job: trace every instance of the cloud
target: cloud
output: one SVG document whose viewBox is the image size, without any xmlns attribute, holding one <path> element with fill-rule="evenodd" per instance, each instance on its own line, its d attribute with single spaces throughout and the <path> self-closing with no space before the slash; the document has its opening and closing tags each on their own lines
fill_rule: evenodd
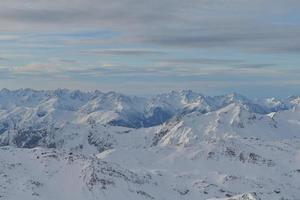
<svg viewBox="0 0 300 200">
<path fill-rule="evenodd" d="M 65 59 L 59 59 L 59 62 L 67 64 L 74 64 L 78 63 L 77 60 Z"/>
<path fill-rule="evenodd" d="M 34 62 L 24 65 L 16 67 L 13 67 L 9 69 L 10 72 L 15 75 L 38 76 L 45 76 L 58 77 L 65 76 L 68 74 L 64 74 L 69 70 L 76 69 L 78 63 L 74 60 L 64 60 L 66 59 L 61 60 L 51 59 L 46 60 L 48 61 L 42 62 Z"/>
<path fill-rule="evenodd" d="M 131 82 L 127 84 L 132 86 L 135 79 L 142 85 L 143 81 L 160 85 L 166 82 L 165 88 L 174 86 L 178 87 L 182 84 L 196 88 L 197 84 L 204 84 L 215 85 L 221 88 L 222 84 L 230 82 L 226 87 L 249 87 L 254 84 L 271 85 L 298 85 L 299 73 L 291 69 L 299 67 L 300 36 L 300 15 L 298 11 L 300 0 L 190 0 L 186 1 L 178 0 L 116 0 L 112 1 L 96 0 L 25 0 L 11 0 L 1 2 L 0 13 L 0 57 L 9 59 L 0 61 L 8 66 L 17 66 L 0 69 L 1 79 L 5 75 L 12 77 L 17 77 L 14 84 L 22 85 L 25 81 L 21 78 L 30 76 L 29 81 L 51 77 L 65 76 L 73 80 L 95 81 L 96 85 L 105 84 L 110 85 L 106 81 L 114 80 L 115 85 Z"/>
<path fill-rule="evenodd" d="M 13 72 L 19 74 L 49 74 L 58 73 L 60 70 L 58 66 L 50 63 L 32 63 L 19 67 L 17 67 L 13 68 Z"/>
<path fill-rule="evenodd" d="M 145 49 L 101 49 L 103 50 L 99 50 L 83 51 L 80 53 L 84 54 L 91 55 L 101 55 L 118 56 L 133 56 L 150 55 L 162 55 L 166 53 L 162 51 L 161 51 Z"/>
<path fill-rule="evenodd" d="M 245 64 L 234 65 L 238 67 L 238 68 L 245 69 L 256 69 L 271 68 L 277 66 L 276 64 L 261 63 L 257 64 L 249 64 L 243 63 Z"/>
<path fill-rule="evenodd" d="M 245 62 L 243 60 L 235 59 L 221 59 L 213 58 L 215 59 L 209 58 L 185 58 L 179 59 L 173 58 L 175 59 L 160 59 L 156 61 L 158 61 L 162 64 L 160 65 L 187 65 L 194 64 L 199 65 L 203 64 L 212 65 L 220 65 L 234 64 L 241 63 Z"/>
<path fill-rule="evenodd" d="M 300 151 L 299 149 L 296 153 L 295 159 L 296 163 L 296 166 L 300 168 Z"/>
<path fill-rule="evenodd" d="M 203 66 L 222 66 L 222 68 L 228 70 L 232 70 L 251 69 L 257 70 L 259 69 L 276 67 L 277 65 L 276 64 L 268 63 L 249 63 L 248 64 L 246 60 L 232 59 L 223 59 L 213 58 L 215 59 L 207 58 L 186 58 L 182 59 L 162 59 L 158 60 L 160 66 L 184 66 L 188 67 L 192 65 L 194 66 L 198 66 L 198 67 L 203 69 Z"/>
<path fill-rule="evenodd" d="M 19 37 L 16 35 L 0 34 L 0 42 L 6 41 L 4 42 L 14 41 L 18 39 Z"/>
<path fill-rule="evenodd" d="M 246 52 L 267 53 L 297 53 L 300 49 L 300 39 L 296 35 L 300 35 L 300 27 L 295 28 L 281 27 L 282 28 L 274 27 L 250 27 L 242 27 L 245 25 L 240 25 L 239 30 L 236 28 L 231 30 L 223 29 L 224 27 L 220 26 L 220 28 L 215 30 L 213 29 L 209 31 L 203 31 L 195 29 L 193 30 L 186 30 L 187 33 L 175 31 L 178 34 L 162 35 L 151 35 L 143 40 L 145 42 L 151 44 L 156 44 L 162 46 L 167 46 L 181 48 L 192 48 L 196 49 L 198 48 L 202 49 L 209 48 L 242 50 Z M 251 30 L 252 28 L 257 31 Z"/>
<path fill-rule="evenodd" d="M 267 96 L 281 95 L 286 96 L 297 93 L 300 84 L 299 81 L 299 73 L 280 69 L 275 70 L 267 67 L 258 70 L 254 68 L 241 69 L 234 67 L 225 69 L 220 67 L 198 67 L 194 68 L 172 67 L 167 66 L 163 67 L 151 65 L 139 67 L 135 66 L 108 63 L 97 66 L 75 67 L 72 65 L 59 64 L 54 62 L 55 59 L 51 59 L 47 63 L 33 63 L 23 66 L 11 68 L 0 68 L 0 83 L 6 87 L 15 87 L 16 80 L 20 81 L 22 87 L 30 87 L 42 89 L 60 87 L 91 89 L 97 89 L 114 90 L 127 93 L 138 94 L 143 94 L 156 93 L 173 89 L 191 89 L 208 94 L 217 94 L 234 91 L 244 93 L 254 97 L 256 95 Z M 283 91 L 278 95 L 278 90 Z"/>
<path fill-rule="evenodd" d="M 233 77 L 240 80 L 252 78 L 256 79 L 259 77 L 266 78 L 264 77 L 271 78 L 282 77 L 287 78 L 293 74 L 298 74 L 298 72 L 287 70 L 272 68 L 273 64 L 250 64 L 245 61 L 240 60 L 220 59 L 207 59 L 203 58 L 199 59 L 183 59 L 165 60 L 162 63 L 160 59 L 155 63 L 142 65 L 144 66 L 129 65 L 125 63 L 117 63 L 117 62 L 86 65 L 76 60 L 50 58 L 44 62 L 34 62 L 16 67 L 8 68 L 11 73 L 16 75 L 45 76 L 50 76 L 54 77 L 63 75 L 71 78 L 74 77 L 83 76 L 87 78 L 92 77 L 114 77 L 121 76 L 134 77 L 141 76 L 164 77 L 186 77 L 192 79 L 196 77 L 202 79 L 219 80 L 226 79 L 229 77 Z M 132 56 L 136 54 L 128 54 Z"/>
<path fill-rule="evenodd" d="M 14 10 L 16 12 L 11 12 L 8 10 L 4 10 L 2 11 L 0 16 L 4 19 L 5 19 L 18 22 L 29 23 L 37 23 L 35 24 L 44 23 L 51 23 L 55 22 L 60 21 L 60 23 L 65 22 L 63 23 L 70 22 L 83 16 L 89 12 L 87 11 L 86 11 L 82 13 L 78 11 L 74 11 L 65 9 L 61 10 L 57 9 L 41 8 L 31 8 L 27 7 L 29 8 L 18 8 Z"/>
<path fill-rule="evenodd" d="M 9 59 L 5 57 L 1 57 L 0 55 L 0 61 L 8 61 Z"/>
<path fill-rule="evenodd" d="M 300 40 L 298 36 L 300 32 L 299 23 L 295 23 L 289 16 L 300 20 L 296 7 L 300 7 L 300 2 L 296 0 L 267 0 L 263 1 L 255 0 L 230 0 L 226 1 L 212 0 L 192 0 L 188 1 L 170 0 L 154 0 L 150 1 L 142 0 L 132 0 L 112 1 L 108 2 L 103 0 L 73 0 L 71 4 L 69 0 L 38 1 L 30 0 L 26 1 L 12 0 L 2 3 L 0 10 L 0 30 L 7 31 L 37 31 L 41 32 L 46 31 L 54 32 L 58 30 L 65 31 L 75 30 L 106 29 L 122 33 L 123 37 L 130 41 L 155 45 L 180 48 L 219 48 L 223 49 L 230 48 L 246 51 L 252 51 L 268 53 L 278 53 L 299 52 L 300 46 Z"/>
</svg>

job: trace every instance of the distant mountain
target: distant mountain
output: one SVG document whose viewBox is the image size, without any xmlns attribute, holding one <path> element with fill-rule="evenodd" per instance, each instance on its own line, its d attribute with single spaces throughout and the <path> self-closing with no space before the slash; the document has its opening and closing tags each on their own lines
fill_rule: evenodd
<svg viewBox="0 0 300 200">
<path fill-rule="evenodd" d="M 38 91 L 30 89 L 23 89 L 12 91 L 5 89 L 0 91 L 0 107 L 3 118 L 10 119 L 15 126 L 26 122 L 26 124 L 46 122 L 54 124 L 70 121 L 85 122 L 89 120 L 95 120 L 97 123 L 134 128 L 149 127 L 159 125 L 165 122 L 176 115 L 186 114 L 194 111 L 198 111 L 204 113 L 220 109 L 234 103 L 240 104 L 246 107 L 251 112 L 263 114 L 290 109 L 300 104 L 296 97 L 283 100 L 270 99 L 256 100 L 250 100 L 238 94 L 231 94 L 220 96 L 210 97 L 195 93 L 189 90 L 179 91 L 173 91 L 169 93 L 157 95 L 151 98 L 133 97 L 120 94 L 113 92 L 103 93 L 99 91 L 89 92 L 82 92 L 77 90 L 71 91 L 72 90 L 61 89 L 50 91 Z M 26 119 L 22 119 L 20 115 L 26 117 Z"/>
</svg>

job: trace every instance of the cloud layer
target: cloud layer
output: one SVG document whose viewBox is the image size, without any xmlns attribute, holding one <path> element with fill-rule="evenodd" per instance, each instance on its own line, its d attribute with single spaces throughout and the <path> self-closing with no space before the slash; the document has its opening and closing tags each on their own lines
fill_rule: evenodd
<svg viewBox="0 0 300 200">
<path fill-rule="evenodd" d="M 0 12 L 0 68 L 2 73 L 0 83 L 8 83 L 4 77 L 15 77 L 14 87 L 20 87 L 29 75 L 32 82 L 46 77 L 54 80 L 63 79 L 70 81 L 78 81 L 77 85 L 106 84 L 146 84 L 151 85 L 154 81 L 171 89 L 179 87 L 178 81 L 184 87 L 196 86 L 200 81 L 214 85 L 218 90 L 222 91 L 226 85 L 228 90 L 236 85 L 243 85 L 245 91 L 248 83 L 260 81 L 261 85 L 281 85 L 287 83 L 295 88 L 299 86 L 295 72 L 299 68 L 300 60 L 298 55 L 300 51 L 300 15 L 298 11 L 300 0 L 185 0 L 119 0 L 115 1 L 95 0 L 26 0 L 1 1 Z M 140 81 L 131 79 L 137 76 L 143 77 Z M 229 84 L 219 84 L 220 81 L 227 81 Z M 123 76 L 132 77 L 126 81 Z"/>
</svg>

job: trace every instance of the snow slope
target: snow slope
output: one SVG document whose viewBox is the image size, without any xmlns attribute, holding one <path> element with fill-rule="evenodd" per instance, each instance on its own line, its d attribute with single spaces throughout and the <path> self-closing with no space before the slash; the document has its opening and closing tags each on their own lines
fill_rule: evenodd
<svg viewBox="0 0 300 200">
<path fill-rule="evenodd" d="M 92 200 L 101 199 L 110 200 L 121 199 L 144 200 L 149 199 L 168 200 L 181 199 L 194 200 L 205 199 L 235 200 L 280 199 L 299 200 L 300 194 L 300 118 L 299 97 L 291 97 L 281 100 L 272 98 L 251 100 L 238 94 L 210 97 L 189 91 L 175 91 L 150 98 L 132 97 L 113 92 L 103 93 L 99 91 L 85 92 L 60 89 L 53 91 L 38 91 L 27 89 L 13 91 L 2 89 L 0 96 L 0 199 L 16 200 L 21 199 L 41 199 L 46 200 L 59 199 L 88 199 Z"/>
</svg>

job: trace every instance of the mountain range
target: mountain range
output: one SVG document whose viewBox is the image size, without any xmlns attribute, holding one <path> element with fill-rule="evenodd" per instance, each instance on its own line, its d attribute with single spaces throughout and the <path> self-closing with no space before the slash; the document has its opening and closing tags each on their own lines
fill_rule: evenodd
<svg viewBox="0 0 300 200">
<path fill-rule="evenodd" d="M 206 96 L 189 90 L 175 91 L 146 98 L 126 95 L 113 92 L 106 93 L 99 91 L 87 92 L 63 89 L 38 91 L 31 89 L 8 90 L 2 88 L 0 95 L 0 200 L 54 199 L 91 200 L 101 199 L 110 200 L 120 199 L 145 200 L 149 199 L 166 200 L 182 199 L 195 200 L 213 200 L 217 199 L 244 200 L 272 199 L 289 200 L 299 200 L 300 194 L 300 97 L 294 96 L 283 99 L 270 98 L 262 99 L 251 99 L 236 93 L 217 96 Z"/>
</svg>

